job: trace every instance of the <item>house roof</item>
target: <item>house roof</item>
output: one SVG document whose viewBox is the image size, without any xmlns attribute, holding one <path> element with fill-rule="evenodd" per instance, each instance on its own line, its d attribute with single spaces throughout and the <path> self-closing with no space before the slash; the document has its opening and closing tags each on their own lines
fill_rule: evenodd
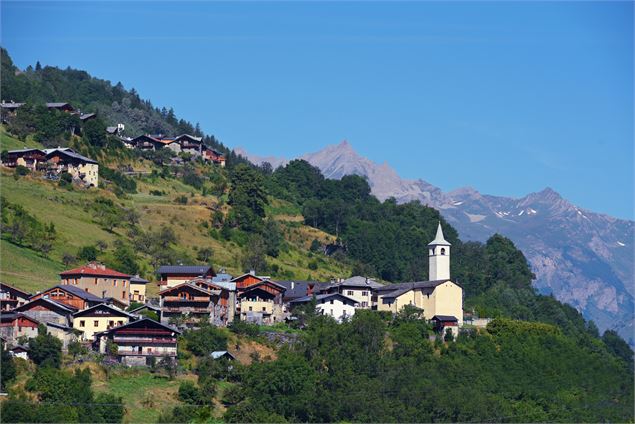
<svg viewBox="0 0 635 424">
<path fill-rule="evenodd" d="M 0 289 L 6 289 L 18 292 L 23 295 L 24 295 L 25 298 L 27 298 L 31 296 L 31 294 L 24 291 L 13 286 L 9 285 L 5 283 L 0 282 Z"/>
<path fill-rule="evenodd" d="M 110 329 L 96 334 L 102 334 L 109 333 L 114 331 L 118 331 L 132 327 L 135 328 L 147 324 L 157 327 L 157 326 L 178 334 L 182 333 L 177 329 L 148 318 L 142 318 L 142 319 L 135 321 L 116 327 Z"/>
<path fill-rule="evenodd" d="M 146 309 L 151 310 L 155 312 L 159 312 L 161 311 L 160 307 L 155 306 L 150 304 L 145 304 L 141 306 L 130 311 L 129 312 L 130 314 L 134 314 L 141 310 Z"/>
<path fill-rule="evenodd" d="M 80 120 L 86 120 L 92 118 L 96 116 L 96 113 L 88 113 L 84 114 L 81 114 L 80 116 Z"/>
<path fill-rule="evenodd" d="M 228 282 L 232 280 L 233 279 L 232 275 L 231 275 L 227 273 L 218 273 L 217 275 L 212 278 L 212 281 L 216 283 L 221 282 Z"/>
<path fill-rule="evenodd" d="M 9 349 L 11 351 L 17 351 L 28 352 L 30 349 L 26 346 L 21 345 L 17 345 Z"/>
<path fill-rule="evenodd" d="M 49 326 L 67 331 L 72 331 L 75 330 L 71 327 L 66 325 L 53 322 L 46 322 L 46 326 L 48 327 Z"/>
<path fill-rule="evenodd" d="M 284 281 L 277 281 L 278 284 L 285 287 L 285 291 L 284 296 L 287 299 L 294 299 L 302 297 L 307 296 L 308 291 L 310 284 L 315 286 L 319 283 L 316 281 L 305 281 L 288 280 Z"/>
<path fill-rule="evenodd" d="M 130 279 L 131 276 L 108 268 L 102 265 L 95 262 L 90 263 L 70 270 L 64 271 L 59 274 L 62 277 L 78 275 L 85 276 L 94 276 L 113 277 L 125 279 Z"/>
<path fill-rule="evenodd" d="M 11 154 L 15 154 L 26 153 L 30 152 L 35 151 L 42 153 L 44 156 L 46 153 L 44 150 L 35 148 L 25 148 L 23 149 L 9 150 L 8 153 Z"/>
<path fill-rule="evenodd" d="M 262 281 L 263 281 L 267 278 L 266 277 L 260 276 L 255 275 L 254 273 L 248 272 L 233 278 L 231 281 L 233 281 L 231 282 L 237 281 L 246 277 L 253 277 Z"/>
<path fill-rule="evenodd" d="M 79 161 L 89 163 L 98 164 L 98 162 L 94 160 L 80 154 L 69 148 L 58 148 L 54 149 L 46 149 L 43 151 L 47 154 L 47 158 L 52 156 L 58 153 Z"/>
<path fill-rule="evenodd" d="M 378 283 L 371 279 L 365 277 L 359 276 L 354 276 L 340 282 L 334 283 L 327 287 L 349 287 L 368 288 L 373 289 L 383 287 L 383 285 Z"/>
<path fill-rule="evenodd" d="M 52 288 L 48 289 L 45 291 L 32 296 L 32 297 L 38 295 L 48 292 L 54 289 L 58 288 L 74 295 L 82 299 L 87 301 L 98 302 L 104 302 L 105 299 L 99 297 L 91 293 L 87 292 L 76 286 L 70 285 L 57 285 Z"/>
<path fill-rule="evenodd" d="M 109 126 L 107 127 L 106 128 L 106 132 L 112 134 L 116 133 L 118 128 L 115 126 Z"/>
<path fill-rule="evenodd" d="M 107 309 L 113 314 L 120 316 L 124 316 L 130 318 L 131 316 L 130 314 L 124 311 L 107 304 L 101 303 L 82 310 L 77 312 L 72 315 L 75 317 L 79 317 L 84 315 L 94 310 L 101 309 Z"/>
<path fill-rule="evenodd" d="M 227 351 L 213 351 L 215 352 L 211 352 L 210 356 L 214 359 L 218 359 L 222 357 L 227 355 L 228 356 L 232 359 L 235 359 L 235 356 L 229 352 Z"/>
<path fill-rule="evenodd" d="M 10 102 L 4 102 L 0 104 L 1 108 L 12 109 L 18 108 L 24 105 L 26 103 Z"/>
<path fill-rule="evenodd" d="M 379 287 L 374 289 L 375 291 L 380 292 L 389 292 L 403 289 L 408 288 L 408 289 L 427 288 L 436 288 L 437 286 L 450 281 L 449 278 L 445 280 L 424 281 L 414 282 L 410 282 L 390 284 Z"/>
<path fill-rule="evenodd" d="M 6 312 L 2 311 L 0 314 L 0 321 L 3 322 L 11 322 L 19 318 L 23 318 L 34 323 L 39 324 L 41 323 L 36 319 L 20 312 L 15 312 L 15 310 L 10 312 Z"/>
<path fill-rule="evenodd" d="M 335 297 L 342 299 L 345 302 L 349 302 L 355 304 L 360 303 L 352 298 L 346 296 L 339 293 L 331 293 L 329 294 L 321 294 L 315 295 L 315 299 L 318 301 L 322 300 L 326 300 L 330 298 Z M 290 301 L 290 303 L 306 303 L 312 300 L 314 296 L 306 296 L 301 298 Z"/>
<path fill-rule="evenodd" d="M 275 287 L 284 292 L 285 288 L 285 287 L 281 285 L 276 282 L 266 279 L 261 281 L 260 281 L 250 285 L 243 288 L 242 289 L 243 292 L 251 291 L 251 290 L 259 288 L 261 286 L 266 285 L 270 285 Z"/>
<path fill-rule="evenodd" d="M 52 108 L 56 108 L 60 107 L 69 106 L 72 110 L 72 106 L 69 103 L 65 102 L 47 102 L 46 105 L 47 107 Z"/>
<path fill-rule="evenodd" d="M 433 320 L 444 322 L 458 322 L 458 319 L 454 316 L 440 315 L 436 315 L 432 317 L 432 321 Z"/>
<path fill-rule="evenodd" d="M 208 295 L 212 294 L 212 291 L 206 289 L 196 285 L 188 281 L 177 285 L 172 287 L 167 288 L 159 292 L 160 297 L 161 296 L 174 290 L 183 288 L 188 287 L 192 288 L 206 295 Z"/>
<path fill-rule="evenodd" d="M 213 266 L 205 266 L 197 265 L 193 266 L 173 265 L 163 265 L 157 270 L 157 274 L 187 275 L 191 275 L 200 276 L 205 275 L 211 271 L 212 275 L 216 275 L 212 267 Z"/>
<path fill-rule="evenodd" d="M 185 138 L 198 142 L 200 142 L 202 141 L 202 137 L 197 137 L 187 134 L 182 134 L 175 137 L 174 136 L 174 140 L 179 140 Z"/>
<path fill-rule="evenodd" d="M 130 283 L 139 284 L 148 284 L 149 282 L 149 281 L 142 278 L 137 275 L 130 277 Z"/>
<path fill-rule="evenodd" d="M 40 297 L 40 298 L 30 301 L 14 309 L 16 311 L 28 310 L 31 305 L 38 302 L 47 304 L 51 308 L 57 309 L 61 311 L 66 314 L 71 314 L 77 311 L 77 309 L 62 303 L 54 301 L 49 298 Z"/>
</svg>

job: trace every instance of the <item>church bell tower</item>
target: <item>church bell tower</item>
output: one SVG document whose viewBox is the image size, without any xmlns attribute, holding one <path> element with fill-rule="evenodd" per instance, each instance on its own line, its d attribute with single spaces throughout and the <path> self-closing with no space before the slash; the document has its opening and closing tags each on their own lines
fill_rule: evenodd
<svg viewBox="0 0 635 424">
<path fill-rule="evenodd" d="M 446 280 L 450 280 L 450 248 L 451 244 L 445 240 L 440 222 L 439 221 L 435 239 L 428 244 L 429 252 L 429 281 Z"/>
</svg>

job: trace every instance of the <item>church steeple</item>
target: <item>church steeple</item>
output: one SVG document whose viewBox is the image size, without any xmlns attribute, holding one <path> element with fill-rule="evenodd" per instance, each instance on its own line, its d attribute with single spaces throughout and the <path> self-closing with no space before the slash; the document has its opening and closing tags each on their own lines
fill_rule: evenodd
<svg viewBox="0 0 635 424">
<path fill-rule="evenodd" d="M 429 250 L 429 281 L 446 280 L 450 280 L 450 248 L 451 244 L 445 240 L 440 222 L 439 222 L 435 238 L 433 241 L 428 244 Z"/>
</svg>

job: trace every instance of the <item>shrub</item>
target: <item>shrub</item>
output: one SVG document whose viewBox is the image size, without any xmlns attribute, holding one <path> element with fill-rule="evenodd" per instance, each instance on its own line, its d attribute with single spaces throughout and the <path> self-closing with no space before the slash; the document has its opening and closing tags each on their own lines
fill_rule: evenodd
<svg viewBox="0 0 635 424">
<path fill-rule="evenodd" d="M 15 169 L 15 174 L 19 176 L 24 176 L 29 174 L 30 172 L 30 170 L 26 167 L 21 165 L 17 165 Z"/>
</svg>

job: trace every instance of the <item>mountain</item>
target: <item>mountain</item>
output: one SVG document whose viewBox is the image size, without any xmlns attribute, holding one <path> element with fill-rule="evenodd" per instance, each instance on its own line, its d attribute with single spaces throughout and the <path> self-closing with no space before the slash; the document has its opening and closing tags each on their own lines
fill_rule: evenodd
<svg viewBox="0 0 635 424">
<path fill-rule="evenodd" d="M 552 293 L 557 299 L 570 304 L 582 312 L 586 318 L 593 320 L 601 330 L 614 329 L 633 345 L 633 314 L 635 310 L 635 298 L 633 252 L 634 222 L 620 219 L 578 208 L 550 188 L 518 199 L 482 194 L 469 186 L 446 193 L 423 180 L 404 180 L 387 164 L 378 164 L 357 154 L 347 140 L 314 153 L 305 154 L 301 158 L 318 167 L 327 178 L 337 179 L 352 174 L 366 177 L 375 196 L 382 200 L 393 197 L 400 203 L 416 200 L 438 209 L 459 232 L 463 240 L 484 241 L 494 233 L 500 233 L 513 240 L 529 260 L 536 275 L 535 287 L 543 293 Z M 240 154 L 257 164 L 267 161 L 278 166 L 288 162 L 283 158 L 262 158 L 241 150 Z"/>
</svg>

